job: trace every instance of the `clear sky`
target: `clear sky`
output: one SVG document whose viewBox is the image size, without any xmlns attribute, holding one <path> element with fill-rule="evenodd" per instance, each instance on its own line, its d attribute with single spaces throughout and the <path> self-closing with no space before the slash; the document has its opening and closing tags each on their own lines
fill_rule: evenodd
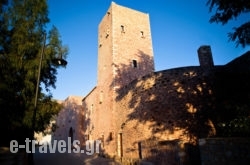
<svg viewBox="0 0 250 165">
<path fill-rule="evenodd" d="M 227 63 L 250 49 L 249 47 L 244 49 L 240 47 L 236 48 L 234 43 L 228 41 L 227 34 L 234 27 L 239 25 L 249 19 L 250 15 L 244 15 L 234 21 L 229 22 L 228 24 L 223 26 L 219 24 L 210 24 L 209 21 L 211 14 L 206 4 L 207 0 L 191 0 L 187 1 L 183 0 L 115 0 L 114 2 L 120 5 L 128 7 L 149 14 L 150 19 L 155 65 L 155 70 L 158 71 L 177 67 L 188 66 L 194 66 L 199 65 L 197 50 L 200 45 L 210 45 L 212 50 L 215 65 L 222 65 Z M 110 0 L 48 0 L 50 24 L 47 26 L 49 30 L 54 24 L 59 30 L 63 44 L 69 46 L 69 52 L 67 60 L 68 64 L 66 69 L 63 68 L 59 69 L 57 78 L 56 89 L 52 89 L 52 94 L 55 99 L 63 100 L 72 95 L 85 97 L 95 86 L 97 81 L 97 74 L 98 26 L 101 20 L 106 13 L 112 1 Z"/>
</svg>

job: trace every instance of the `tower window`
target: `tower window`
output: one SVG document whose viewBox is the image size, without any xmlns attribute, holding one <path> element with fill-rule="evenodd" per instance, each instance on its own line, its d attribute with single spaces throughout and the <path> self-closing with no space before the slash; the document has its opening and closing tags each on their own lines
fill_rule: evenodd
<svg viewBox="0 0 250 165">
<path fill-rule="evenodd" d="M 109 140 L 112 141 L 113 139 L 113 132 L 110 132 L 109 135 Z"/>
<path fill-rule="evenodd" d="M 145 32 L 141 31 L 141 38 L 144 38 L 144 33 Z"/>
<path fill-rule="evenodd" d="M 124 33 L 125 33 L 125 29 L 123 25 L 121 25 L 121 32 Z"/>
<path fill-rule="evenodd" d="M 108 28 L 106 31 L 106 38 L 110 37 L 109 36 L 109 34 L 110 32 Z"/>
<path fill-rule="evenodd" d="M 110 37 L 109 36 L 109 33 L 106 33 L 106 38 Z"/>
<path fill-rule="evenodd" d="M 132 60 L 132 66 L 133 68 L 137 68 L 137 61 L 136 60 Z"/>
</svg>

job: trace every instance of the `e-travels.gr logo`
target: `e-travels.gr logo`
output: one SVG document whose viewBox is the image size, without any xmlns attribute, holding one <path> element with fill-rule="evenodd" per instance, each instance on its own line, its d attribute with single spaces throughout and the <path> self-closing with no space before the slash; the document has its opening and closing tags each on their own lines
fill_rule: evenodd
<svg viewBox="0 0 250 165">
<path fill-rule="evenodd" d="M 65 152 L 72 153 L 85 153 L 88 155 L 92 155 L 95 153 L 99 153 L 100 146 L 101 142 L 100 140 L 87 140 L 85 144 L 85 149 L 81 149 L 80 146 L 80 141 L 78 140 L 74 140 L 72 143 L 71 137 L 68 137 L 67 142 L 63 140 L 54 140 L 50 143 L 47 143 L 40 146 L 38 146 L 38 152 L 41 153 L 57 153 L 55 152 L 63 153 L 67 153 Z M 10 152 L 13 153 L 17 153 L 19 149 L 25 149 L 26 151 L 26 153 L 35 153 L 36 151 L 35 140 L 31 140 L 28 138 L 26 138 L 25 143 L 25 145 L 18 145 L 18 142 L 15 140 L 10 141 Z M 31 149 L 30 147 L 31 144 Z"/>
</svg>

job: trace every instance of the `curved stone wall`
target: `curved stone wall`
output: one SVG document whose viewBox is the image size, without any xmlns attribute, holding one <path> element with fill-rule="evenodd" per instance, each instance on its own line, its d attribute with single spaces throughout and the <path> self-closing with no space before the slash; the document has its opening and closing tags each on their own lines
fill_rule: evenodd
<svg viewBox="0 0 250 165">
<path fill-rule="evenodd" d="M 117 129 L 119 129 L 123 136 L 123 144 L 124 156 L 130 156 L 134 154 L 134 157 L 138 157 L 137 148 L 137 142 L 142 140 L 156 138 L 162 140 L 167 140 L 182 139 L 186 142 L 196 143 L 197 138 L 215 134 L 212 119 L 206 114 L 210 113 L 213 102 L 213 86 L 214 72 L 198 66 L 194 66 L 192 67 L 187 67 L 177 68 L 156 72 L 134 81 L 117 92 L 116 101 L 117 118 L 120 124 L 117 125 Z"/>
</svg>

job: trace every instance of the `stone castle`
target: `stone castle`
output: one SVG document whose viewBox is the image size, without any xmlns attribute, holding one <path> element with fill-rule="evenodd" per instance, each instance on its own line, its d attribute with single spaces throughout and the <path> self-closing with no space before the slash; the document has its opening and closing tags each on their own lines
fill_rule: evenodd
<svg viewBox="0 0 250 165">
<path fill-rule="evenodd" d="M 191 148 L 194 152 L 200 138 L 212 137 L 220 134 L 218 124 L 224 116 L 218 111 L 225 103 L 235 99 L 224 95 L 220 95 L 221 91 L 226 92 L 230 92 L 232 88 L 231 79 L 235 80 L 233 85 L 240 84 L 239 88 L 241 89 L 240 96 L 249 99 L 249 78 L 243 80 L 242 76 L 249 73 L 249 62 L 250 51 L 225 65 L 219 66 L 214 65 L 210 46 L 201 46 L 198 50 L 198 57 L 200 62 L 200 66 L 193 66 L 170 69 L 156 72 L 154 68 L 154 59 L 151 35 L 149 15 L 117 4 L 113 2 L 99 25 L 98 40 L 98 74 L 96 86 L 83 98 L 78 98 L 70 97 L 64 102 L 65 108 L 61 111 L 57 120 L 57 124 L 58 128 L 54 134 L 54 139 L 65 139 L 69 137 L 80 140 L 82 145 L 88 139 L 94 140 L 98 139 L 102 141 L 102 154 L 107 156 L 133 160 L 146 158 L 153 161 L 163 161 L 184 162 L 192 162 L 197 160 L 191 160 L 187 153 L 187 148 Z M 243 104 L 249 105 L 246 100 Z M 233 91 L 237 95 L 238 90 Z M 237 76 L 239 71 L 241 76 Z"/>
</svg>

